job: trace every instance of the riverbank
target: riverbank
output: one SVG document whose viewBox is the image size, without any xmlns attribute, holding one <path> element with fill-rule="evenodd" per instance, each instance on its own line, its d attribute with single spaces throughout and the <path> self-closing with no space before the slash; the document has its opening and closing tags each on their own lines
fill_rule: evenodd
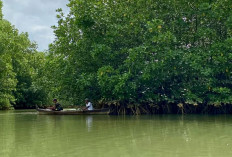
<svg viewBox="0 0 232 157">
<path fill-rule="evenodd" d="M 101 104 L 97 104 L 96 102 L 95 108 L 99 109 L 100 108 L 110 108 L 110 114 L 113 115 L 134 115 L 155 114 L 231 114 L 232 112 L 232 105 L 230 104 L 211 105 L 203 104 L 192 104 L 180 103 L 176 104 L 174 103 L 166 104 L 168 103 L 154 104 L 150 103 L 144 104 L 127 104 L 119 103 Z M 35 109 L 35 107 L 31 107 L 29 108 L 12 108 L 8 110 L 30 110 Z M 73 106 L 65 106 L 66 109 L 75 108 L 81 107 L 79 106 L 75 106 L 71 105 Z"/>
<path fill-rule="evenodd" d="M 186 104 L 182 103 L 176 104 L 167 104 L 163 103 L 165 104 L 145 104 L 141 105 L 137 104 L 121 105 L 117 105 L 113 104 L 110 105 L 111 110 L 111 114 L 115 114 L 117 115 L 124 114 L 131 115 L 150 114 L 228 114 L 232 113 L 232 105 L 230 104 L 213 105 L 199 104 Z"/>
</svg>

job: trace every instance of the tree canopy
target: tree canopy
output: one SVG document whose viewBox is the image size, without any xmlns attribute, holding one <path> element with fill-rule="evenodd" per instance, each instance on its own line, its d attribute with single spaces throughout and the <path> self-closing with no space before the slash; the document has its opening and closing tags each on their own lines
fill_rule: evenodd
<svg viewBox="0 0 232 157">
<path fill-rule="evenodd" d="M 90 97 L 97 102 L 104 102 L 108 104 L 124 104 L 134 106 L 142 106 L 147 103 L 153 106 L 159 105 L 164 103 L 171 104 L 208 105 L 219 106 L 225 104 L 231 104 L 232 100 L 231 93 L 231 45 L 231 6 L 227 0 L 205 0 L 193 1 L 183 0 L 179 1 L 161 0 L 156 1 L 146 0 L 132 1 L 128 0 L 118 1 L 92 0 L 94 1 L 70 0 L 70 12 L 66 17 L 59 8 L 58 11 L 58 26 L 54 27 L 54 31 L 57 38 L 50 47 L 50 53 L 56 61 L 56 68 L 55 73 L 59 79 L 56 82 L 60 88 L 60 94 L 64 97 L 78 104 L 86 97 Z"/>
<path fill-rule="evenodd" d="M 41 69 L 40 68 L 43 64 L 44 61 L 40 57 L 45 58 L 45 53 L 40 53 L 36 51 L 36 45 L 29 40 L 27 33 L 19 33 L 19 31 L 6 20 L 4 19 L 1 10 L 0 12 L 0 109 L 8 109 L 12 107 L 19 108 L 31 108 L 39 101 L 44 103 L 47 96 L 44 98 L 42 94 L 44 91 L 38 89 L 40 85 L 36 84 L 36 79 L 43 76 L 38 76 Z M 2 1 L 0 1 L 0 10 L 2 7 Z"/>
<path fill-rule="evenodd" d="M 47 55 L 36 53 L 25 32 L 20 34 L 6 20 L 1 20 L 2 30 L 0 36 L 8 36 L 5 40 L 0 41 L 1 46 L 2 64 L 5 68 L 0 79 L 10 81 L 1 90 L 9 86 L 5 92 L 9 102 L 13 101 L 22 104 L 34 96 L 43 103 L 47 101 L 49 96 L 55 96 L 66 101 L 70 105 L 77 105 L 82 104 L 85 98 L 90 98 L 97 105 L 108 105 L 117 108 L 118 113 L 126 112 L 139 114 L 151 112 L 177 112 L 181 107 L 182 111 L 192 108 L 185 112 L 204 112 L 206 108 L 213 107 L 230 106 L 232 102 L 232 48 L 232 22 L 231 3 L 226 0 L 199 0 L 195 1 L 183 0 L 178 1 L 172 0 L 139 0 L 135 1 L 127 0 L 117 0 L 113 1 L 103 0 L 70 0 L 68 5 L 70 12 L 65 16 L 61 9 L 57 9 L 58 25 L 53 27 L 56 38 L 49 48 Z M 31 57 L 35 57 L 33 64 Z M 3 28 L 8 31 L 9 36 Z M 15 96 L 19 99 L 14 100 Z M 13 97 L 10 96 L 13 91 Z"/>
</svg>

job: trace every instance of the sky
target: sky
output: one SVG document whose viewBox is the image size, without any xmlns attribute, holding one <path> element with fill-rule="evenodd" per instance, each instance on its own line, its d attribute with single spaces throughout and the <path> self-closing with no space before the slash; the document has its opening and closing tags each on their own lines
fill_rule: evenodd
<svg viewBox="0 0 232 157">
<path fill-rule="evenodd" d="M 57 24 L 56 14 L 56 9 L 61 8 L 62 8 L 64 13 L 67 14 L 68 12 L 68 8 L 66 5 L 68 2 L 68 0 L 2 0 L 3 2 L 3 10 L 4 19 L 8 20 L 11 24 L 15 26 L 20 32 L 28 32 L 31 41 L 35 41 L 38 45 L 38 49 L 39 51 L 43 51 L 48 49 L 48 45 L 53 42 L 55 37 L 53 33 L 53 29 L 50 27 Z"/>
</svg>

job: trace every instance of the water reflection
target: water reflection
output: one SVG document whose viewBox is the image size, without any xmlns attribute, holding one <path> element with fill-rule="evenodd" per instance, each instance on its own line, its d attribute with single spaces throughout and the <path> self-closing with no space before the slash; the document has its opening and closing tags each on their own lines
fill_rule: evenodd
<svg viewBox="0 0 232 157">
<path fill-rule="evenodd" d="M 51 116 L 32 114 L 14 114 L 11 112 L 0 112 L 0 157 L 39 157 L 43 156 L 50 157 L 61 157 L 65 156 L 72 157 L 80 156 L 91 157 L 93 156 L 98 157 L 116 157 L 120 156 L 127 157 L 154 156 L 171 157 L 175 156 L 182 157 L 206 156 L 217 157 L 219 156 L 228 157 L 232 155 L 232 131 L 232 116 L 202 116 L 194 115 L 182 116 L 174 115 L 152 116 L 96 116 L 92 115 L 86 116 Z"/>
<path fill-rule="evenodd" d="M 89 132 L 90 132 L 93 124 L 93 116 L 91 115 L 87 116 L 86 117 L 86 124 L 88 131 Z"/>
</svg>

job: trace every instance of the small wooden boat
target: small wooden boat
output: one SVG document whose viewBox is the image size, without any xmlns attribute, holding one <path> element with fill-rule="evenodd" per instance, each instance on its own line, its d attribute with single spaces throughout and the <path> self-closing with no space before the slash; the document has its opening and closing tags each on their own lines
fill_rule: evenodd
<svg viewBox="0 0 232 157">
<path fill-rule="evenodd" d="M 56 111 L 49 109 L 44 109 L 38 108 L 36 109 L 39 114 L 50 115 L 106 115 L 110 113 L 110 109 L 107 108 L 103 109 L 86 110 L 78 111 L 80 110 L 68 110 Z"/>
</svg>

